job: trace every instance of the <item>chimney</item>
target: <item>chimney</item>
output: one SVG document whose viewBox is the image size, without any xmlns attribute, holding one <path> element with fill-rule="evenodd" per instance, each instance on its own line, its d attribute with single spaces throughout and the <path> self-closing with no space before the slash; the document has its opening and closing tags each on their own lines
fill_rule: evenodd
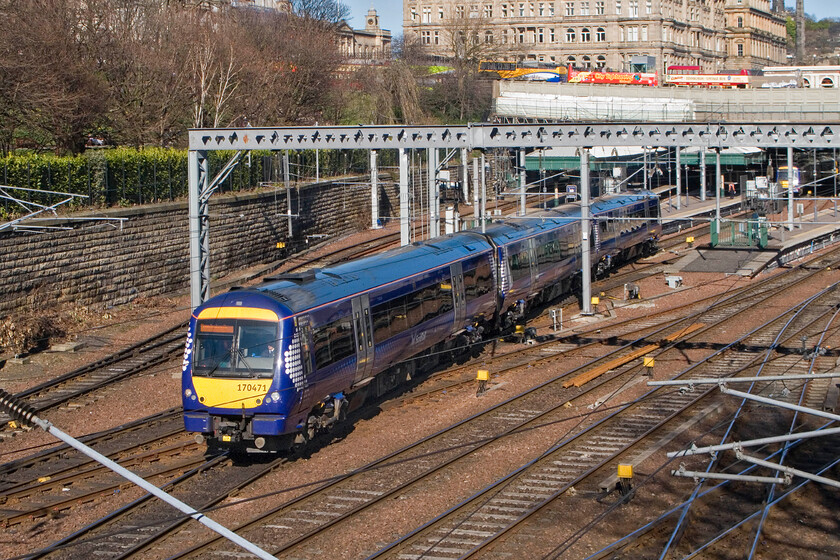
<svg viewBox="0 0 840 560">
<path fill-rule="evenodd" d="M 797 0 L 796 5 L 796 15 L 795 19 L 796 23 L 796 57 L 799 64 L 805 64 L 805 21 L 804 0 Z"/>
</svg>

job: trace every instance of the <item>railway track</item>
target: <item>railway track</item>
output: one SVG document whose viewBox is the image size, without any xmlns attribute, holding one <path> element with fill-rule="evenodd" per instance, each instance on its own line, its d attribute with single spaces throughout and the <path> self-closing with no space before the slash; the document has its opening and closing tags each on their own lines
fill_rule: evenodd
<svg viewBox="0 0 840 560">
<path fill-rule="evenodd" d="M 774 522 L 781 500 L 809 489 L 802 484 L 789 488 L 776 484 L 767 486 L 753 482 L 702 480 L 702 473 L 690 499 L 643 526 L 635 533 L 599 551 L 592 558 L 629 558 L 669 555 L 682 558 L 717 557 L 722 554 L 750 557 L 763 547 L 763 554 L 773 553 L 778 557 L 795 555 L 796 545 L 787 552 L 769 551 L 759 541 L 763 527 Z M 776 375 L 811 374 L 835 368 L 836 356 L 817 351 L 776 355 L 773 351 L 777 344 L 793 344 L 805 337 L 817 341 L 817 347 L 827 348 L 837 344 L 838 295 L 835 284 L 808 303 L 782 328 L 759 366 L 747 371 L 746 375 L 767 377 Z M 726 443 L 786 434 L 827 427 L 822 420 L 785 409 L 759 406 L 745 399 L 734 409 L 731 422 L 723 425 L 722 434 L 709 434 L 710 443 Z M 768 459 L 805 472 L 823 472 L 835 466 L 840 448 L 840 439 L 832 436 L 819 439 L 794 441 L 789 445 L 767 445 L 743 450 L 748 455 Z M 748 384 L 747 392 L 771 397 L 780 402 L 821 410 L 826 392 L 825 379 L 806 379 L 798 381 L 759 381 Z M 678 471 L 746 474 L 774 474 L 772 469 L 763 473 L 753 464 L 742 460 L 740 452 L 723 451 L 710 462 L 690 457 L 681 458 Z M 832 493 L 832 488 L 821 488 L 824 500 Z M 704 523 L 686 523 L 688 515 Z M 840 497 L 840 493 L 833 489 L 834 496 Z"/>
<path fill-rule="evenodd" d="M 349 474 L 295 499 L 269 509 L 267 513 L 239 527 L 238 532 L 262 545 L 275 554 L 307 557 L 319 550 L 335 531 L 356 532 L 353 521 L 364 512 L 366 516 L 388 517 L 387 505 L 403 495 L 426 492 L 438 477 L 454 478 L 463 477 L 463 467 L 475 453 L 489 454 L 491 448 L 511 440 L 505 436 L 526 433 L 540 426 L 563 421 L 568 402 L 572 409 L 579 409 L 621 389 L 628 375 L 638 378 L 639 365 L 627 362 L 583 389 L 562 386 L 581 371 L 569 372 L 538 387 Z M 643 437 L 660 423 L 674 417 L 695 400 L 695 396 L 672 391 L 676 395 L 667 403 L 656 403 L 643 409 L 645 402 L 637 406 L 639 411 L 634 421 L 619 421 L 619 431 L 624 430 L 625 434 L 604 437 L 623 437 L 622 450 Z M 235 553 L 222 543 L 212 541 L 174 557 L 207 558 Z M 183 536 L 174 536 L 144 551 L 143 557 L 160 557 L 161 550 L 174 551 L 190 540 Z M 736 315 L 756 304 L 755 300 L 745 305 L 729 305 L 725 320 L 712 315 L 707 321 L 718 326 L 735 320 Z M 614 354 L 587 364 L 585 370 L 615 359 Z M 586 459 L 605 458 L 602 454 L 588 453 Z M 808 271 L 799 271 L 804 282 Z M 762 297 L 772 297 L 772 293 L 763 292 Z M 788 285 L 789 279 L 779 283 Z"/>
<path fill-rule="evenodd" d="M 98 391 L 103 388 L 181 356 L 183 352 L 185 325 L 179 325 L 129 347 L 105 358 L 18 393 L 16 397 L 27 403 L 39 414 L 60 407 L 79 408 L 93 402 L 102 396 Z M 0 413 L 0 425 L 5 426 L 3 436 L 20 431 L 17 425 L 7 415 Z"/>
<path fill-rule="evenodd" d="M 440 516 L 374 554 L 368 558 L 464 558 L 497 557 L 515 554 L 519 542 L 511 532 L 532 533 L 537 525 L 545 526 L 547 518 L 566 519 L 566 527 L 557 532 L 565 533 L 585 525 L 586 520 L 573 519 L 567 509 L 560 515 L 560 503 L 569 489 L 583 487 L 590 481 L 607 475 L 606 467 L 619 461 L 633 463 L 632 455 L 641 453 L 640 444 L 716 389 L 697 391 L 675 391 L 671 387 L 652 390 L 586 429 L 563 440 L 536 459 L 523 465 L 520 469 L 477 493 Z M 840 303 L 840 294 L 832 290 L 796 318 L 796 326 L 787 325 L 794 310 L 787 311 L 677 376 L 717 377 L 739 375 L 761 361 L 754 348 L 772 349 L 780 331 L 787 331 L 782 344 L 790 344 L 809 329 L 819 329 L 821 320 Z M 789 371 L 791 363 L 778 359 L 778 370 Z M 630 557 L 652 557 L 635 548 Z M 696 543 L 686 543 L 685 550 L 696 550 Z M 712 314 L 703 320 L 724 320 Z"/>
</svg>

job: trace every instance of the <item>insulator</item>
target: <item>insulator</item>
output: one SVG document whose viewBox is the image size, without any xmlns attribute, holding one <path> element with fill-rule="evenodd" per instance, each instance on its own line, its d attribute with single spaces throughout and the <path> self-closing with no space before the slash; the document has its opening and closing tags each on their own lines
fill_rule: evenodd
<svg viewBox="0 0 840 560">
<path fill-rule="evenodd" d="M 36 426 L 32 418 L 36 416 L 36 411 L 30 406 L 22 402 L 13 395 L 1 389 L 0 390 L 0 409 L 8 414 L 14 419 L 28 426 Z"/>
</svg>

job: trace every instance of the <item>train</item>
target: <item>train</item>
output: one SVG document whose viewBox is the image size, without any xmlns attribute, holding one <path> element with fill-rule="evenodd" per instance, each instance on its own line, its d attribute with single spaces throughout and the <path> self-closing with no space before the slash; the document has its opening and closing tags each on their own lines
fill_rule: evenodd
<svg viewBox="0 0 840 560">
<path fill-rule="evenodd" d="M 276 452 L 304 444 L 339 424 L 369 396 L 381 396 L 433 367 L 440 355 L 470 355 L 486 337 L 508 332 L 534 306 L 580 289 L 582 266 L 590 266 L 595 278 L 603 276 L 619 264 L 656 252 L 661 229 L 659 198 L 649 190 L 605 196 L 591 203 L 590 264 L 582 264 L 580 203 L 567 203 L 523 217 L 502 218 L 479 228 L 448 234 L 323 269 L 268 277 L 254 287 L 237 289 L 212 297 L 192 312 L 181 371 L 185 429 L 210 447 L 249 452 Z"/>
</svg>

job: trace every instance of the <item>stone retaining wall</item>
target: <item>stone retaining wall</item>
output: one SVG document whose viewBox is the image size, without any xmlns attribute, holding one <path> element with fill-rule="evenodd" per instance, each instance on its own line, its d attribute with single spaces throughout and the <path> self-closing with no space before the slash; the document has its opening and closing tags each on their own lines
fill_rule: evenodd
<svg viewBox="0 0 840 560">
<path fill-rule="evenodd" d="M 40 311 L 57 305 L 116 306 L 140 296 L 155 296 L 187 290 L 189 286 L 189 231 L 187 202 L 101 211 L 96 216 L 128 219 L 122 223 L 112 222 L 58 220 L 49 224 L 73 228 L 69 230 L 48 230 L 44 233 L 0 233 L 0 317 Z M 337 236 L 370 227 L 370 187 L 363 184 L 367 178 L 356 178 L 345 183 L 322 183 L 297 187 L 292 189 L 293 236 L 289 239 L 285 188 L 257 193 L 213 196 L 210 202 L 211 269 L 214 275 L 273 261 L 279 257 L 276 242 L 284 241 L 293 249 L 302 246 L 308 236 Z M 399 207 L 398 187 L 387 183 L 380 186 L 380 216 L 397 216 Z"/>
</svg>

